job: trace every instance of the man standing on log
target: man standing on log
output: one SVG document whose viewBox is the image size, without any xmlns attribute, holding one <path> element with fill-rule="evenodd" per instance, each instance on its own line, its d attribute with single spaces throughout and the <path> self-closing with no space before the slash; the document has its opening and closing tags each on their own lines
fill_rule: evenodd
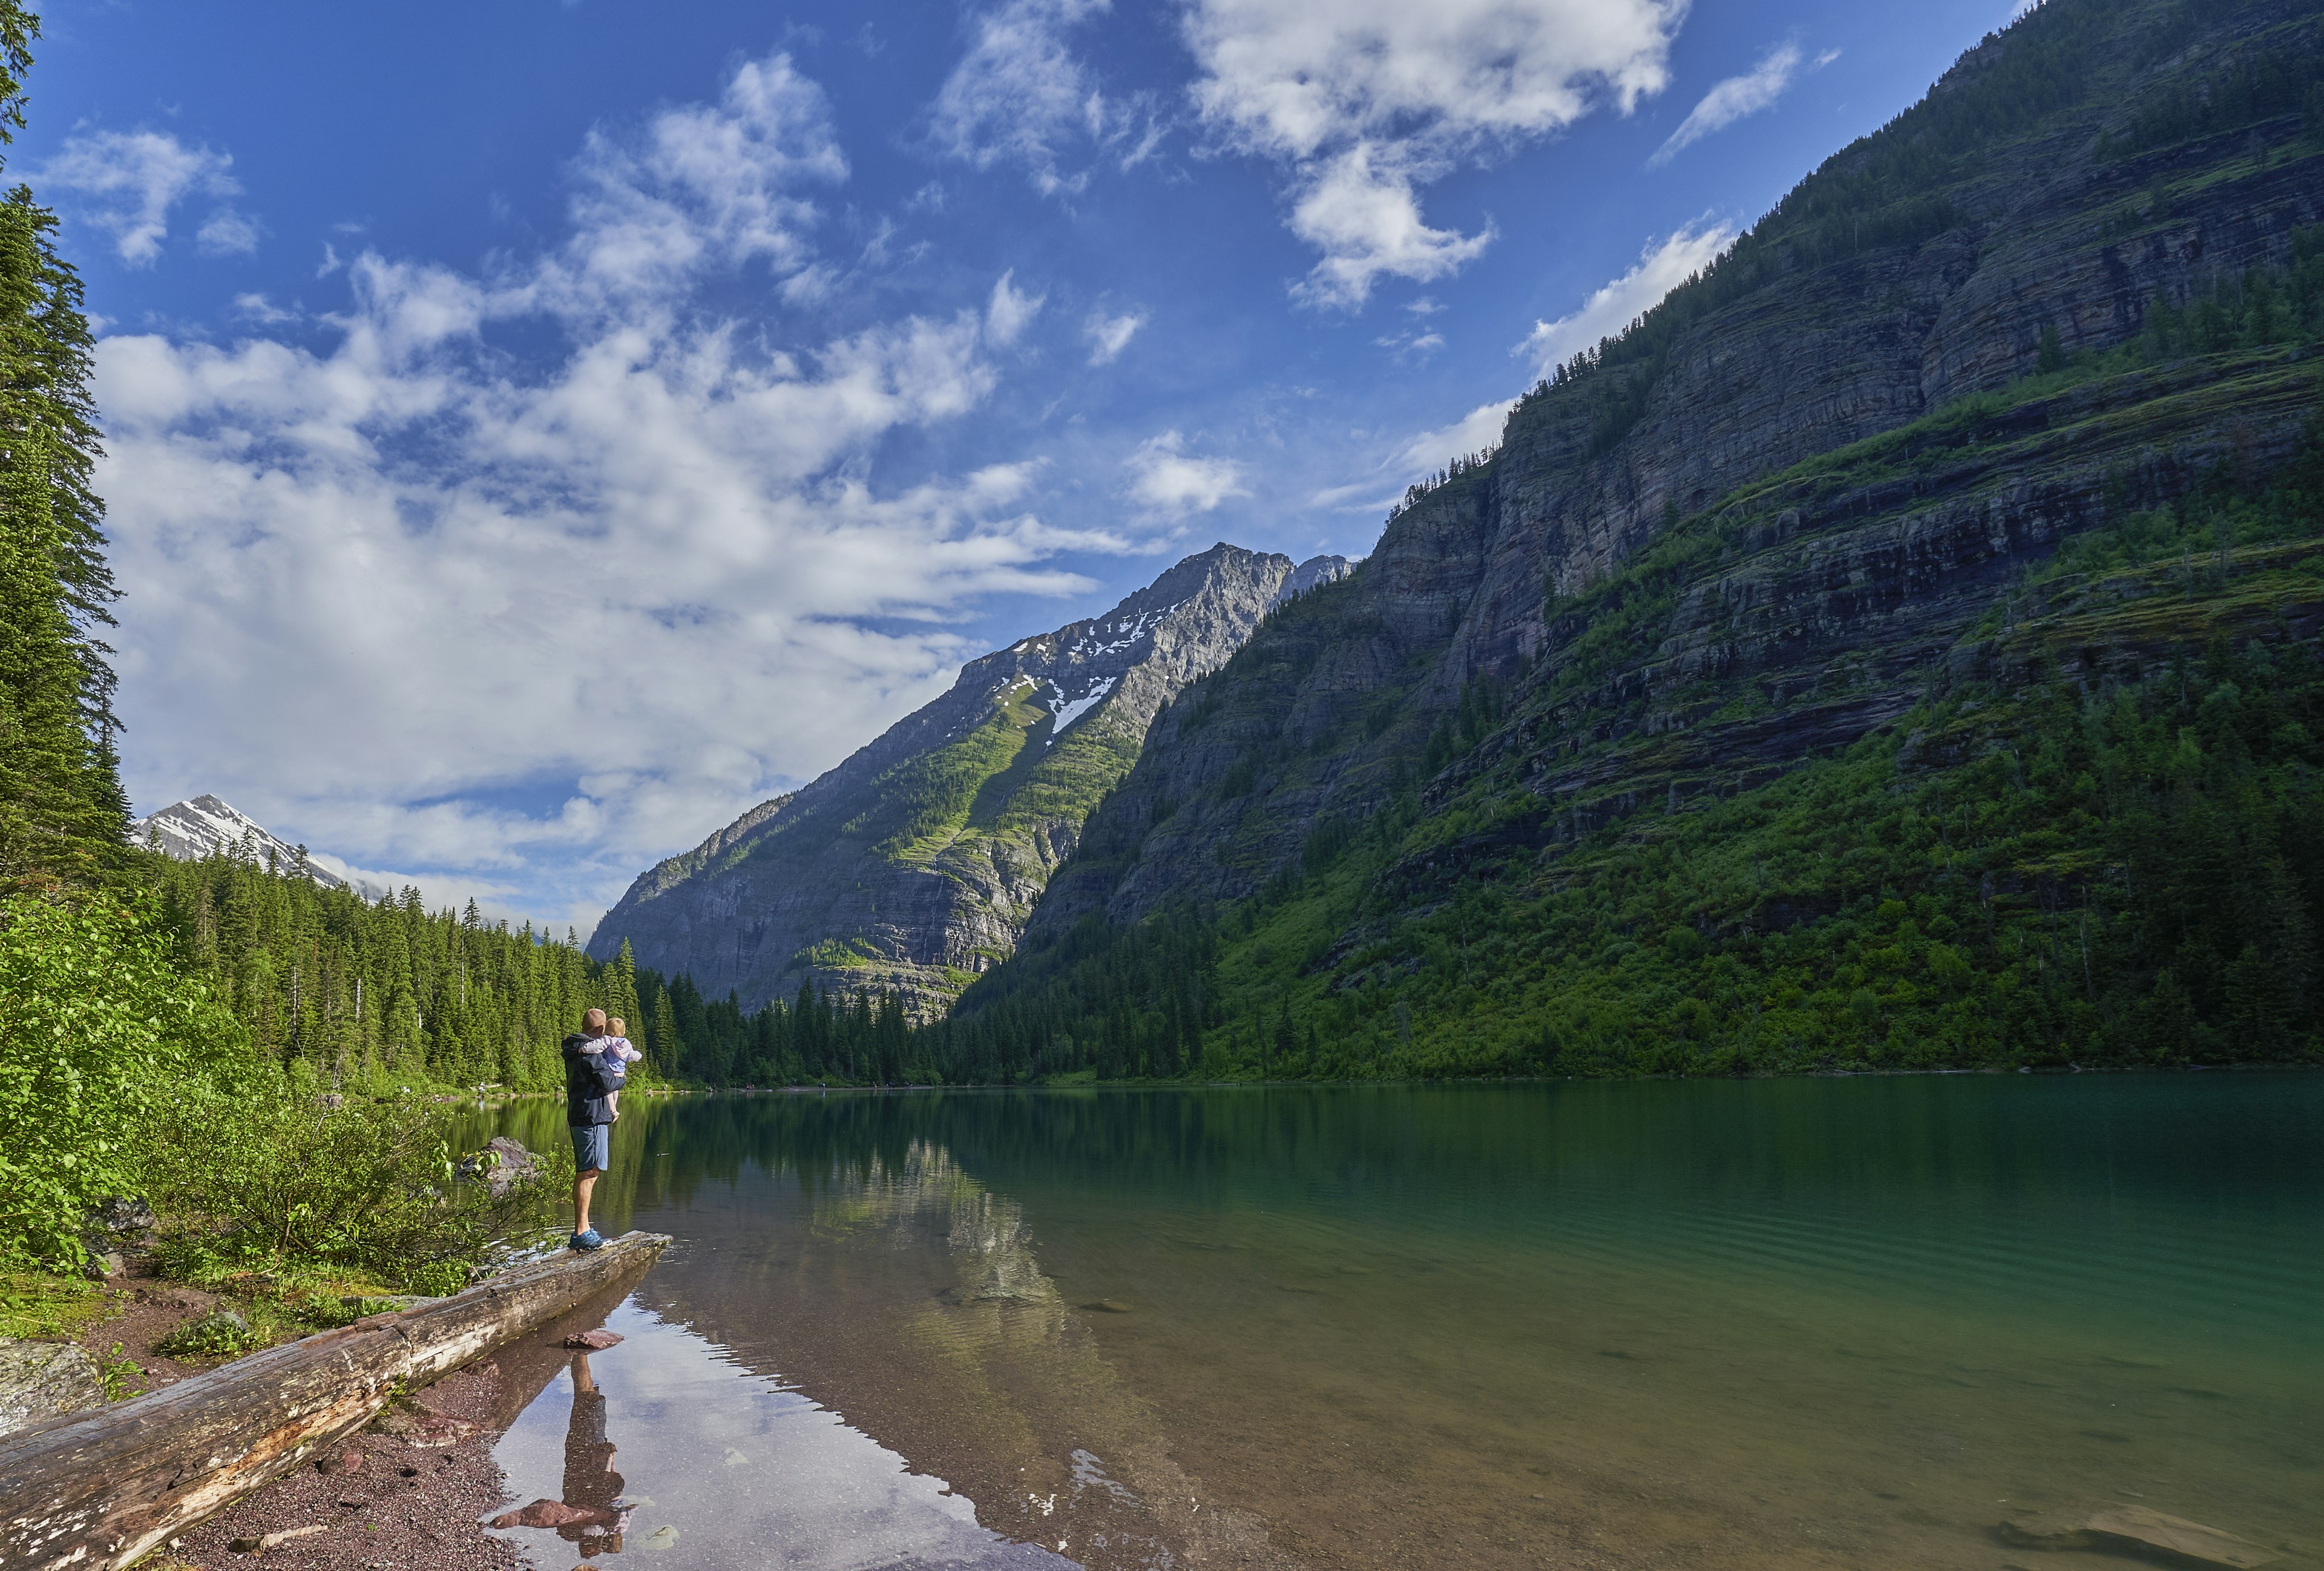
<svg viewBox="0 0 2324 1571">
<path fill-rule="evenodd" d="M 590 1206 L 595 1183 L 610 1163 L 610 1132 L 614 1115 L 608 1097 L 620 1083 L 609 1071 L 600 1048 L 608 1030 L 605 1011 L 592 1008 L 586 1012 L 583 1031 L 567 1036 L 561 1046 L 566 1072 L 569 1126 L 575 1152 L 576 1173 L 574 1193 L 576 1224 L 567 1248 L 584 1253 L 601 1248 L 605 1241 L 590 1224 Z"/>
</svg>

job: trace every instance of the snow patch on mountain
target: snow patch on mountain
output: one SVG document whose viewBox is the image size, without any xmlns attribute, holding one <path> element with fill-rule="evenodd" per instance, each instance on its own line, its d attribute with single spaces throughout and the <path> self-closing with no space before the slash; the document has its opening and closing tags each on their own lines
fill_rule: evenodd
<svg viewBox="0 0 2324 1571">
<path fill-rule="evenodd" d="M 132 839 L 177 859 L 193 861 L 227 854 L 289 874 L 300 867 L 313 882 L 326 888 L 351 888 L 364 898 L 375 901 L 387 893 L 363 880 L 350 881 L 328 871 L 313 855 L 281 839 L 262 825 L 215 795 L 205 794 L 173 804 L 131 824 Z"/>
<path fill-rule="evenodd" d="M 1083 698 L 1068 702 L 1064 698 L 1064 688 L 1052 682 L 1052 688 L 1057 698 L 1049 740 L 1051 744 L 1083 715 L 1102 701 L 1115 687 L 1118 679 L 1109 676 L 1099 679 Z"/>
</svg>

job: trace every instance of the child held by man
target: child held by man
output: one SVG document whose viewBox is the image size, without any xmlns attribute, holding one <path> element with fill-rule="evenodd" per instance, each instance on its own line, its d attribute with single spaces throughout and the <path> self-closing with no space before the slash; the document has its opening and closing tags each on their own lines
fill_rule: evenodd
<svg viewBox="0 0 2324 1571">
<path fill-rule="evenodd" d="M 590 1051 L 604 1061 L 606 1072 L 619 1082 L 625 1082 L 628 1065 L 641 1060 L 645 1055 L 626 1039 L 625 1021 L 617 1017 L 608 1020 L 606 1034 L 596 1040 Z M 618 1102 L 620 1092 L 617 1086 L 606 1097 L 609 1112 L 618 1120 Z"/>
</svg>

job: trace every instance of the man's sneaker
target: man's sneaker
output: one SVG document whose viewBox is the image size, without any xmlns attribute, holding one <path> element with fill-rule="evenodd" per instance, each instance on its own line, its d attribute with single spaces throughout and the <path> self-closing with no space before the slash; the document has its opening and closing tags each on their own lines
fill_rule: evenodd
<svg viewBox="0 0 2324 1571">
<path fill-rule="evenodd" d="M 592 1252 L 604 1246 L 605 1240 L 592 1227 L 584 1232 L 575 1234 L 569 1238 L 567 1246 L 570 1250 L 580 1252 Z"/>
</svg>

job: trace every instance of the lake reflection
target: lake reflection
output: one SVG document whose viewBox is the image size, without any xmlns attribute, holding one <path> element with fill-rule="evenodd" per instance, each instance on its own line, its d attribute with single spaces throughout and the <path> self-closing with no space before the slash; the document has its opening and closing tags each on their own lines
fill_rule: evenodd
<svg viewBox="0 0 2324 1571">
<path fill-rule="evenodd" d="M 1084 1566 L 2002 1566 L 2026 1557 L 1993 1536 L 2012 1512 L 2135 1502 L 2308 1557 L 2324 1536 L 2324 1358 L 2315 1336 L 2324 1285 L 2324 1077 L 1948 1077 L 1718 1083 L 638 1099 L 618 1129 L 604 1217 L 679 1240 L 616 1322 L 632 1340 L 591 1362 L 634 1515 L 622 1548 L 678 1566 L 1080 1564 Z M 555 1381 L 503 1444 L 521 1500 L 555 1492 L 572 1409 L 570 1375 Z M 554 1103 L 503 1111 L 501 1125 L 537 1147 L 558 1133 Z M 537 1562 L 566 1571 L 576 1546 L 560 1541 Z"/>
</svg>

